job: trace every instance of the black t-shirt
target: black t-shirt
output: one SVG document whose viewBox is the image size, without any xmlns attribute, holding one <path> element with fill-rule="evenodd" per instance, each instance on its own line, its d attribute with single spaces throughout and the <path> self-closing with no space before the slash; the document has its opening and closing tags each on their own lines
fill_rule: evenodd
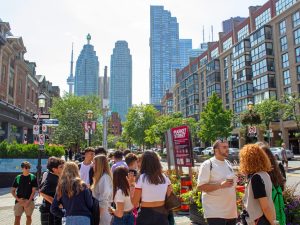
<svg viewBox="0 0 300 225">
<path fill-rule="evenodd" d="M 49 172 L 44 182 L 43 183 L 40 191 L 43 193 L 52 197 L 54 197 L 56 190 L 56 189 L 58 182 L 59 177 L 56 175 L 50 172 Z"/>
<path fill-rule="evenodd" d="M 29 175 L 27 176 L 21 175 L 18 183 L 17 181 L 17 177 L 16 177 L 12 186 L 15 188 L 17 188 L 16 194 L 18 198 L 29 199 L 32 193 L 32 187 L 37 188 L 37 180 L 35 176 L 33 175 Z M 33 179 L 30 177 L 33 176 Z"/>
<path fill-rule="evenodd" d="M 265 186 L 264 182 L 260 175 L 256 174 L 254 175 L 253 175 L 251 179 L 252 189 L 254 195 L 254 199 L 258 199 L 260 198 L 267 197 L 266 193 Z"/>
</svg>

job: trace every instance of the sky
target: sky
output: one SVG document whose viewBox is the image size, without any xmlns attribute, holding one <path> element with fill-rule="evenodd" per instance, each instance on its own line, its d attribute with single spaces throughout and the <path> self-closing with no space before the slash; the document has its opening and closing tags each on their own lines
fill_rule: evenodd
<svg viewBox="0 0 300 225">
<path fill-rule="evenodd" d="M 202 30 L 204 25 L 205 33 L 205 41 L 208 41 L 210 28 L 214 25 L 214 41 L 216 41 L 218 34 L 222 29 L 221 25 L 222 21 L 235 16 L 247 17 L 249 5 L 263 5 L 267 0 L 184 0 L 84 0 L 0 0 L 0 18 L 4 21 L 10 23 L 11 31 L 15 36 L 22 36 L 27 52 L 24 59 L 36 62 L 37 66 L 37 74 L 45 75 L 48 80 L 61 88 L 61 94 L 68 89 L 66 80 L 70 72 L 70 61 L 72 41 L 74 45 L 74 65 L 86 40 L 86 36 L 89 32 L 92 36 L 91 43 L 95 48 L 100 63 L 99 74 L 103 76 L 104 66 L 108 66 L 108 76 L 110 72 L 110 57 L 116 41 L 121 40 L 127 40 L 132 55 L 133 65 L 133 104 L 149 103 L 149 83 L 150 49 L 149 45 L 150 29 L 150 5 L 162 5 L 176 17 L 179 24 L 179 38 L 193 38 L 193 48 L 198 48 L 202 40 Z"/>
</svg>

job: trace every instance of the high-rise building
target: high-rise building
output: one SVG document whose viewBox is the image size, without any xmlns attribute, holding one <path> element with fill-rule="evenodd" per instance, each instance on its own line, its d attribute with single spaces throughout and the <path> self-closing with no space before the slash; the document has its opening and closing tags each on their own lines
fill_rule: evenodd
<svg viewBox="0 0 300 225">
<path fill-rule="evenodd" d="M 150 103 L 155 105 L 159 105 L 162 98 L 166 91 L 171 89 L 173 83 L 175 83 L 175 77 L 176 75 L 175 70 L 180 67 L 179 56 L 179 26 L 176 17 L 172 17 L 170 11 L 164 10 L 164 6 L 150 6 L 150 20 L 151 18 L 150 27 Z"/>
<path fill-rule="evenodd" d="M 69 85 L 69 94 L 71 94 L 71 96 L 74 92 L 74 86 L 75 80 L 73 74 L 73 43 L 72 46 L 72 50 L 71 57 L 70 74 L 67 80 L 67 84 Z"/>
<path fill-rule="evenodd" d="M 98 95 L 99 75 L 99 63 L 98 58 L 95 51 L 94 50 L 94 46 L 90 44 L 91 36 L 89 33 L 87 36 L 87 44 L 83 46 L 83 48 L 80 54 L 76 63 L 75 80 L 75 95 L 79 96 L 88 95 Z"/>
<path fill-rule="evenodd" d="M 132 106 L 132 57 L 130 53 L 130 49 L 128 47 L 128 43 L 125 41 L 117 41 L 113 50 L 113 54 L 111 56 L 110 82 L 110 110 L 113 112 L 117 112 L 120 116 L 122 121 L 124 121 L 129 108 Z"/>
<path fill-rule="evenodd" d="M 104 102 L 103 99 L 109 99 L 109 89 L 110 77 L 107 76 L 107 66 L 105 66 L 104 71 L 104 76 L 100 76 L 99 79 L 99 95 L 102 103 Z"/>
<path fill-rule="evenodd" d="M 245 20 L 247 18 L 241 17 L 237 16 L 239 17 L 232 17 L 229 19 L 222 22 L 223 32 L 226 34 L 232 31 L 233 27 L 238 24 Z"/>
<path fill-rule="evenodd" d="M 189 64 L 189 59 L 191 55 L 190 55 L 192 51 L 192 39 L 179 39 L 179 53 L 180 69 L 184 67 Z"/>
</svg>

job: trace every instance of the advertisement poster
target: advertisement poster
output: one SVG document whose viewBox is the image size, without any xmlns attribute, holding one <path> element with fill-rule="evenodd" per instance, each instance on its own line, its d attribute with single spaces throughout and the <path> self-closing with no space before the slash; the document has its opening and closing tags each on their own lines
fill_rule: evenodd
<svg viewBox="0 0 300 225">
<path fill-rule="evenodd" d="M 193 155 L 192 150 L 192 146 L 190 138 L 189 130 L 188 126 L 179 126 L 181 127 L 172 128 L 171 130 L 172 140 L 173 138 L 174 158 L 175 164 L 176 166 L 187 167 L 193 167 L 194 165 Z"/>
</svg>

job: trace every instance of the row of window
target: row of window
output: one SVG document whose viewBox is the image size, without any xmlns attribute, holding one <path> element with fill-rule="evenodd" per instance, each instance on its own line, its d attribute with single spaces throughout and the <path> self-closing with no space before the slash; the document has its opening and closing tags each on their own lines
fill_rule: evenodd
<svg viewBox="0 0 300 225">
<path fill-rule="evenodd" d="M 255 61 L 267 55 L 273 55 L 273 44 L 271 43 L 264 43 L 255 48 L 251 50 L 251 55 L 252 61 Z"/>
</svg>

